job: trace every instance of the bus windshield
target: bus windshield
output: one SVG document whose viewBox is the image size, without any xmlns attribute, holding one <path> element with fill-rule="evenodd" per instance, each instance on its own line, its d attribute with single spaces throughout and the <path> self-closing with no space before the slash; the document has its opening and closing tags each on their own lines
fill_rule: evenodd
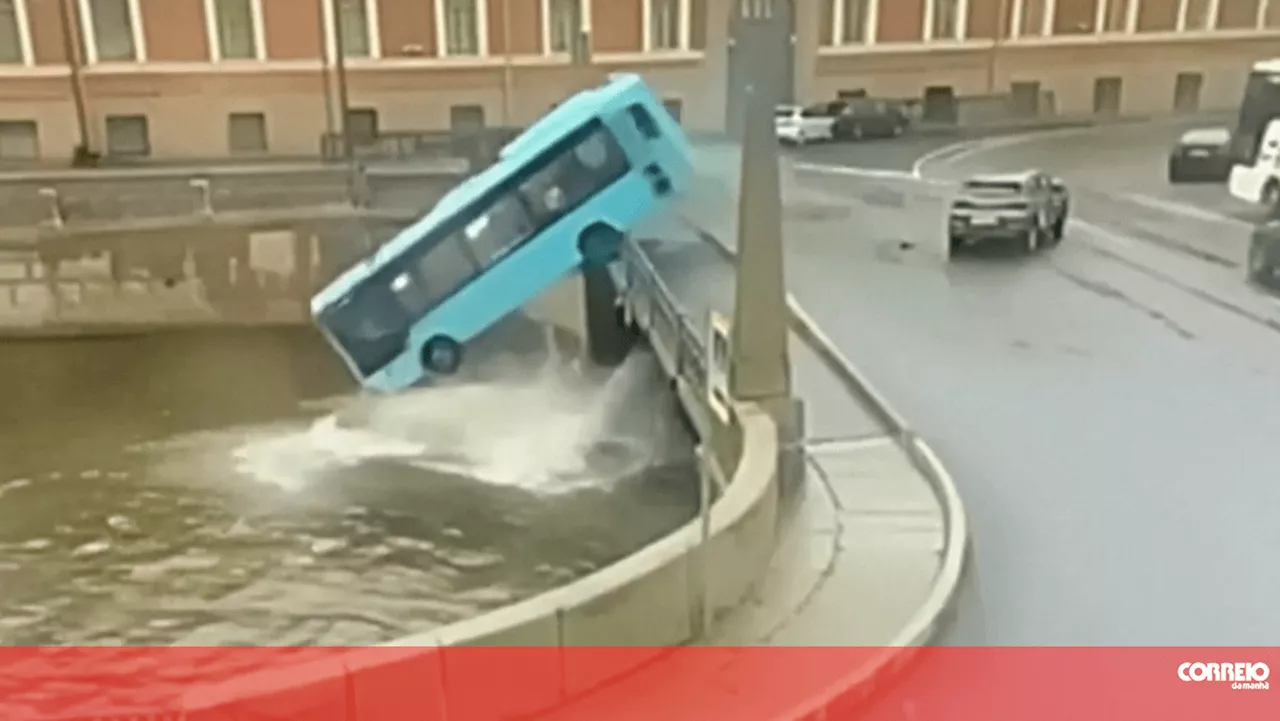
<svg viewBox="0 0 1280 721">
<path fill-rule="evenodd" d="M 341 301 L 320 315 L 319 321 L 365 378 L 402 353 L 411 327 L 433 309 L 464 288 L 470 282 L 564 216 L 624 176 L 631 167 L 617 139 L 597 120 L 572 133 L 457 213 L 426 232 L 404 252 L 362 282 Z"/>
<path fill-rule="evenodd" d="M 1252 165 L 1256 162 L 1263 133 L 1269 122 L 1280 117 L 1280 72 L 1256 70 L 1250 74 L 1245 90 L 1245 94 L 1231 143 L 1231 154 L 1234 162 L 1246 165 Z"/>
</svg>

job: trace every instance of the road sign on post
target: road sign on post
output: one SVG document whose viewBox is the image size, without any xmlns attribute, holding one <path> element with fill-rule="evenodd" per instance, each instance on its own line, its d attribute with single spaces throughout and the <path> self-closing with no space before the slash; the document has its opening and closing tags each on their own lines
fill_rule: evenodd
<svg viewBox="0 0 1280 721">
<path fill-rule="evenodd" d="M 730 332 L 731 324 L 729 319 L 714 311 L 710 311 L 708 322 L 706 377 L 707 399 L 710 410 L 724 423 L 730 423 L 731 404 L 728 386 L 731 357 Z"/>
</svg>

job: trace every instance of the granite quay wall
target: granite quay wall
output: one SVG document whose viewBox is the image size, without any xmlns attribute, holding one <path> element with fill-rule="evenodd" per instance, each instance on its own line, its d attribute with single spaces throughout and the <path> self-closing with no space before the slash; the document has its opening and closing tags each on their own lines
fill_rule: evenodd
<svg viewBox="0 0 1280 721">
<path fill-rule="evenodd" d="M 458 164 L 354 168 L 313 163 L 280 165 L 149 168 L 45 172 L 0 175 L 0 202 L 7 211 L 0 218 L 0 332 L 48 334 L 112 333 L 182 325 L 299 323 L 308 320 L 307 303 L 312 291 L 418 216 L 465 177 L 467 168 Z"/>
</svg>

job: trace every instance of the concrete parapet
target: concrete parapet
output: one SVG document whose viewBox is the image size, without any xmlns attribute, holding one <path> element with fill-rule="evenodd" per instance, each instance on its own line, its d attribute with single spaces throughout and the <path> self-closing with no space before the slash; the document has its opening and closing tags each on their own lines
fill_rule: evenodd
<svg viewBox="0 0 1280 721">
<path fill-rule="evenodd" d="M 682 645 L 694 637 L 698 602 L 691 571 L 693 552 L 698 545 L 694 529 L 687 526 L 654 545 L 591 578 L 575 590 L 578 598 L 570 599 L 560 611 L 562 645 L 573 647 L 627 646 L 636 648 L 638 653 L 608 657 L 569 654 L 564 657 L 564 690 L 569 697 L 585 692 L 628 672 L 637 664 L 646 662 L 661 654 L 662 649 L 656 647 Z"/>
<path fill-rule="evenodd" d="M 777 428 L 772 417 L 762 409 L 753 404 L 736 407 L 734 415 L 743 430 L 739 471 L 731 481 L 727 491 L 714 508 L 711 520 L 710 540 L 706 548 L 708 575 L 703 580 L 707 587 L 707 602 L 713 617 L 738 605 L 757 582 L 773 551 L 778 511 L 778 462 L 780 451 Z M 769 437 L 763 441 L 752 438 L 765 433 L 749 434 L 744 430 L 754 426 L 769 428 Z M 742 473 L 744 469 L 767 468 L 768 472 Z"/>
</svg>

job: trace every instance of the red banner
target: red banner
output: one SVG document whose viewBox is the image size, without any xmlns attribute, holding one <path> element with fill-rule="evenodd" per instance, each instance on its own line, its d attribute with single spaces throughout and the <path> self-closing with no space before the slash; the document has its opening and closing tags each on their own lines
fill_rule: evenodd
<svg viewBox="0 0 1280 721">
<path fill-rule="evenodd" d="M 839 719 L 946 721 L 1125 719 L 1267 721 L 1280 718 L 1280 690 L 1270 690 L 1270 669 L 1280 663 L 1280 649 L 1262 648 L 676 648 L 501 648 L 493 647 L 265 648 L 0 648 L 0 720 L 136 721 L 259 721 L 294 719 L 313 721 L 491 721 L 521 718 L 644 721 Z"/>
</svg>

